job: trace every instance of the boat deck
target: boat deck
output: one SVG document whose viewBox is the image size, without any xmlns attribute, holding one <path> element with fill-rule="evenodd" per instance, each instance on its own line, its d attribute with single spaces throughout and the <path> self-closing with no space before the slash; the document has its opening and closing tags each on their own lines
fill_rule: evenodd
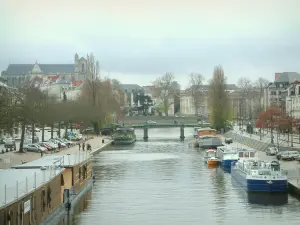
<svg viewBox="0 0 300 225">
<path fill-rule="evenodd" d="M 57 167 L 50 167 L 45 170 L 37 169 L 26 169 L 22 170 L 16 169 L 12 169 L 0 170 L 0 208 L 7 205 L 12 203 L 25 196 L 29 193 L 33 191 L 38 188 L 44 184 L 49 182 L 55 177 L 61 173 L 65 169 Z"/>
<path fill-rule="evenodd" d="M 39 168 L 43 166 L 48 167 L 48 166 L 52 166 L 54 165 L 66 168 L 69 167 L 73 167 L 73 166 L 82 162 L 92 157 L 89 151 L 84 151 L 77 154 L 70 155 L 66 155 L 60 156 L 62 155 L 54 155 L 46 156 L 34 161 L 12 167 L 13 168 L 18 169 L 22 169 L 29 168 L 27 169 L 34 168 Z"/>
</svg>

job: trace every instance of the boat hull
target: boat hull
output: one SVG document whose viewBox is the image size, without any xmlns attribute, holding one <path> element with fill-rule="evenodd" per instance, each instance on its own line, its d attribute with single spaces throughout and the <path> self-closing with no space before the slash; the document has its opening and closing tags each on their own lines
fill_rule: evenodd
<svg viewBox="0 0 300 225">
<path fill-rule="evenodd" d="M 270 192 L 283 193 L 287 193 L 288 183 L 286 179 L 280 180 L 276 180 L 272 179 L 268 180 L 256 179 L 251 179 L 247 178 L 246 174 L 243 173 L 233 168 L 232 167 L 231 172 L 232 178 L 236 180 L 242 187 L 248 191 L 253 192 L 267 192 L 272 193 Z"/>
<path fill-rule="evenodd" d="M 113 144 L 118 145 L 128 145 L 132 144 L 137 140 L 133 139 L 129 139 L 131 140 L 113 140 Z"/>
<path fill-rule="evenodd" d="M 228 159 L 226 160 L 222 160 L 221 162 L 221 166 L 224 167 L 231 167 L 232 163 L 236 162 L 238 160 Z"/>
<path fill-rule="evenodd" d="M 218 165 L 219 162 L 216 160 L 207 160 L 207 164 L 210 165 Z"/>
</svg>

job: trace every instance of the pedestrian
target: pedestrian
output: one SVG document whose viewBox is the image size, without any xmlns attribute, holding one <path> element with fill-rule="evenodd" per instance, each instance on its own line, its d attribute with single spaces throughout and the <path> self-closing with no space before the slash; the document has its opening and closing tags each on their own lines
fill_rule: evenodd
<svg viewBox="0 0 300 225">
<path fill-rule="evenodd" d="M 41 157 L 43 157 L 43 151 L 39 151 L 41 152 Z"/>
<path fill-rule="evenodd" d="M 60 152 L 61 147 L 61 143 L 59 141 L 58 145 L 58 149 Z"/>
<path fill-rule="evenodd" d="M 79 150 L 79 152 L 81 148 L 81 144 L 79 143 L 78 142 Z"/>
<path fill-rule="evenodd" d="M 84 152 L 85 150 L 85 143 L 83 141 L 82 148 Z"/>
</svg>

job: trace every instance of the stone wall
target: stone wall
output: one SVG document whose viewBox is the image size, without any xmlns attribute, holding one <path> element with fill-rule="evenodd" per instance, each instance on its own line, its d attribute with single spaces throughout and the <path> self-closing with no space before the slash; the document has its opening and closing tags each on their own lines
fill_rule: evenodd
<svg viewBox="0 0 300 225">
<path fill-rule="evenodd" d="M 253 139 L 249 137 L 244 136 L 231 131 L 228 132 L 223 135 L 227 138 L 232 138 L 234 143 L 235 142 L 236 142 L 257 150 L 261 151 L 265 151 L 269 148 L 267 147 L 275 146 L 270 143 L 268 143 Z M 279 146 L 279 151 L 287 151 L 296 150 L 296 149 L 291 147 L 287 147 Z M 275 147 L 277 147 L 276 144 Z"/>
</svg>

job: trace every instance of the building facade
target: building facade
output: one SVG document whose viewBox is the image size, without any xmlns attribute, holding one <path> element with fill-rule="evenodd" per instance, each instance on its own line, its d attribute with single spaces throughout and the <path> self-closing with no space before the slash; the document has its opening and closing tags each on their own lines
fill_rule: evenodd
<svg viewBox="0 0 300 225">
<path fill-rule="evenodd" d="M 286 97 L 287 93 L 286 91 L 289 86 L 294 82 L 296 81 L 300 81 L 300 74 L 296 72 L 283 72 L 281 73 L 275 73 L 274 80 L 274 82 L 269 84 L 265 89 L 264 92 L 264 98 L 263 102 L 265 110 L 271 106 L 279 107 L 285 110 L 286 104 Z"/>
<path fill-rule="evenodd" d="M 288 115 L 298 119 L 300 118 L 300 81 L 296 81 L 290 85 L 287 89 L 286 92 L 287 92 L 286 101 L 286 112 Z"/>
<path fill-rule="evenodd" d="M 198 106 L 198 109 L 196 110 L 194 102 L 194 99 L 190 90 L 191 89 L 188 89 L 181 91 L 180 96 L 180 114 L 183 115 L 196 115 L 198 111 L 198 116 L 200 116 L 206 119 L 209 118 L 209 101 L 208 97 L 209 85 L 202 85 L 200 88 L 200 102 Z M 229 93 L 230 99 L 230 103 L 231 105 L 236 107 L 236 110 L 238 110 L 238 104 L 236 103 L 236 99 L 235 99 L 237 95 L 233 94 L 237 91 L 238 91 L 238 87 L 234 84 L 228 84 L 227 86 L 227 90 Z"/>
<path fill-rule="evenodd" d="M 37 61 L 33 64 L 9 64 L 7 69 L 1 73 L 1 78 L 6 81 L 7 85 L 12 87 L 33 86 L 38 87 L 42 90 L 46 92 L 53 97 L 60 99 L 64 91 L 72 99 L 77 95 L 78 89 L 82 83 L 85 79 L 91 76 L 90 67 L 90 62 L 88 54 L 87 58 L 81 57 L 80 59 L 76 52 L 74 59 L 74 64 L 39 64 Z"/>
</svg>

